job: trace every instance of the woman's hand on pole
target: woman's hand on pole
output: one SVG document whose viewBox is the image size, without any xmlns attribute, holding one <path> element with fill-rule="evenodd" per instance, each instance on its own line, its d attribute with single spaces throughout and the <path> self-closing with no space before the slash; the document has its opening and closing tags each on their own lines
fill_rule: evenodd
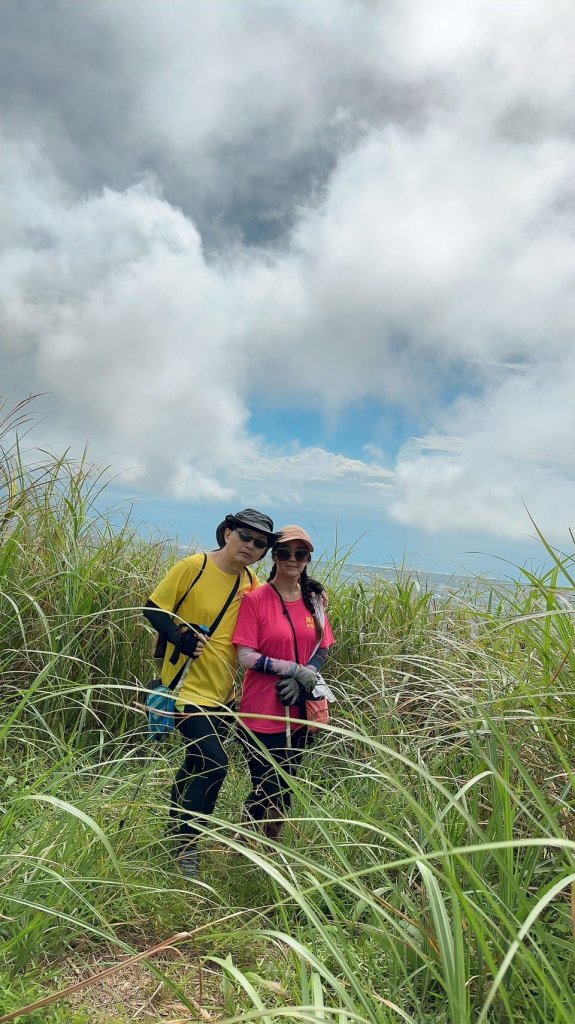
<svg viewBox="0 0 575 1024">
<path fill-rule="evenodd" d="M 300 684 L 306 692 L 311 692 L 317 681 L 317 669 L 306 666 L 297 664 L 291 674 L 296 681 Z"/>
<path fill-rule="evenodd" d="M 292 706 L 300 702 L 301 698 L 301 689 L 300 685 L 294 677 L 285 677 L 277 680 L 276 685 L 276 690 L 278 698 L 282 704 L 287 707 Z"/>
</svg>

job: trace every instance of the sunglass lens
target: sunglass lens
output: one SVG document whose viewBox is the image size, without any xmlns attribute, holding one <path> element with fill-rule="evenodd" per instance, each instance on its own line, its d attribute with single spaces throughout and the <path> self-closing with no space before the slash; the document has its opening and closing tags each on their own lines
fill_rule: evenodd
<svg viewBox="0 0 575 1024">
<path fill-rule="evenodd" d="M 289 560 L 292 554 L 292 552 L 297 562 L 302 562 L 309 561 L 310 556 L 307 549 L 298 549 L 293 552 L 288 548 L 286 547 L 279 547 L 274 549 L 274 553 L 280 562 Z"/>
<path fill-rule="evenodd" d="M 256 549 L 261 550 L 267 547 L 267 543 L 265 539 L 261 538 L 257 538 L 247 531 L 239 529 L 237 532 L 242 542 L 246 543 L 253 542 Z"/>
</svg>

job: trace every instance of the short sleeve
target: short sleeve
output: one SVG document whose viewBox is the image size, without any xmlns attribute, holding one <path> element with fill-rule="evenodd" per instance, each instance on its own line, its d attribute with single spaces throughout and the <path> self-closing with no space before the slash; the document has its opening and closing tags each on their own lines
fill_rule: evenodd
<svg viewBox="0 0 575 1024">
<path fill-rule="evenodd" d="M 185 595 L 201 566 L 201 555 L 175 563 L 150 596 L 151 600 L 159 607 L 167 611 L 173 611 L 179 600 Z"/>
<path fill-rule="evenodd" d="M 241 604 L 238 619 L 233 637 L 233 643 L 257 649 L 259 628 L 258 630 L 258 616 L 256 602 L 247 593 Z"/>
</svg>

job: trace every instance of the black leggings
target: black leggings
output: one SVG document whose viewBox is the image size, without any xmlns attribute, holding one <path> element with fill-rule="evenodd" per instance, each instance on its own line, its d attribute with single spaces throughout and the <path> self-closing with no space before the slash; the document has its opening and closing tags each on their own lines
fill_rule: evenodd
<svg viewBox="0 0 575 1024">
<path fill-rule="evenodd" d="M 307 739 L 307 728 L 303 726 L 292 733 L 291 741 L 292 745 L 287 747 L 286 732 L 262 733 L 253 733 L 246 728 L 238 727 L 238 735 L 243 747 L 251 776 L 252 790 L 246 800 L 245 809 L 247 816 L 257 821 L 287 815 L 291 802 L 291 790 L 288 778 L 294 778 L 300 765 Z M 288 780 L 276 770 L 276 765 L 280 765 Z M 270 756 L 265 755 L 262 745 Z"/>
<path fill-rule="evenodd" d="M 199 832 L 192 822 L 195 813 L 209 814 L 213 812 L 220 789 L 226 777 L 229 763 L 223 744 L 229 734 L 234 721 L 233 716 L 223 714 L 219 709 L 187 704 L 176 723 L 186 742 L 185 758 L 184 763 L 177 773 L 172 787 L 170 816 L 173 820 L 175 837 L 187 842 L 198 842 Z"/>
</svg>

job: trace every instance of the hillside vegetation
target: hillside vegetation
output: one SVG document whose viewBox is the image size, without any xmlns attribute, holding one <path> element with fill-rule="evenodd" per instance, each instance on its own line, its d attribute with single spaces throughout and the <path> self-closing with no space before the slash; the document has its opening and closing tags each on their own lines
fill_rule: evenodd
<svg viewBox="0 0 575 1024">
<path fill-rule="evenodd" d="M 175 554 L 165 543 L 145 541 L 118 508 L 104 515 L 103 483 L 88 463 L 39 453 L 23 457 L 13 431 L 25 431 L 26 405 L 5 415 L 0 463 L 0 660 L 2 679 L 0 810 L 0 1023 L 28 1005 L 91 978 L 86 986 L 18 1019 L 37 1022 L 275 1020 L 439 1024 L 574 1024 L 575 901 L 573 556 L 559 554 L 542 540 L 542 560 L 551 568 L 490 590 L 478 579 L 457 595 L 432 596 L 412 573 L 399 572 L 396 580 L 348 578 L 338 552 L 322 569 L 337 646 L 325 672 L 338 696 L 330 727 L 305 757 L 290 823 L 280 842 L 240 844 L 234 838 L 248 775 L 237 744 L 230 747 L 231 769 L 214 818 L 204 822 L 202 881 L 187 883 L 174 868 L 164 841 L 168 785 L 182 754 L 177 738 L 158 744 L 148 739 L 142 704 L 152 674 L 151 641 L 139 609 Z M 169 945 L 136 961 L 136 955 L 163 943 Z M 92 976 L 114 967 L 108 982 Z"/>
</svg>

